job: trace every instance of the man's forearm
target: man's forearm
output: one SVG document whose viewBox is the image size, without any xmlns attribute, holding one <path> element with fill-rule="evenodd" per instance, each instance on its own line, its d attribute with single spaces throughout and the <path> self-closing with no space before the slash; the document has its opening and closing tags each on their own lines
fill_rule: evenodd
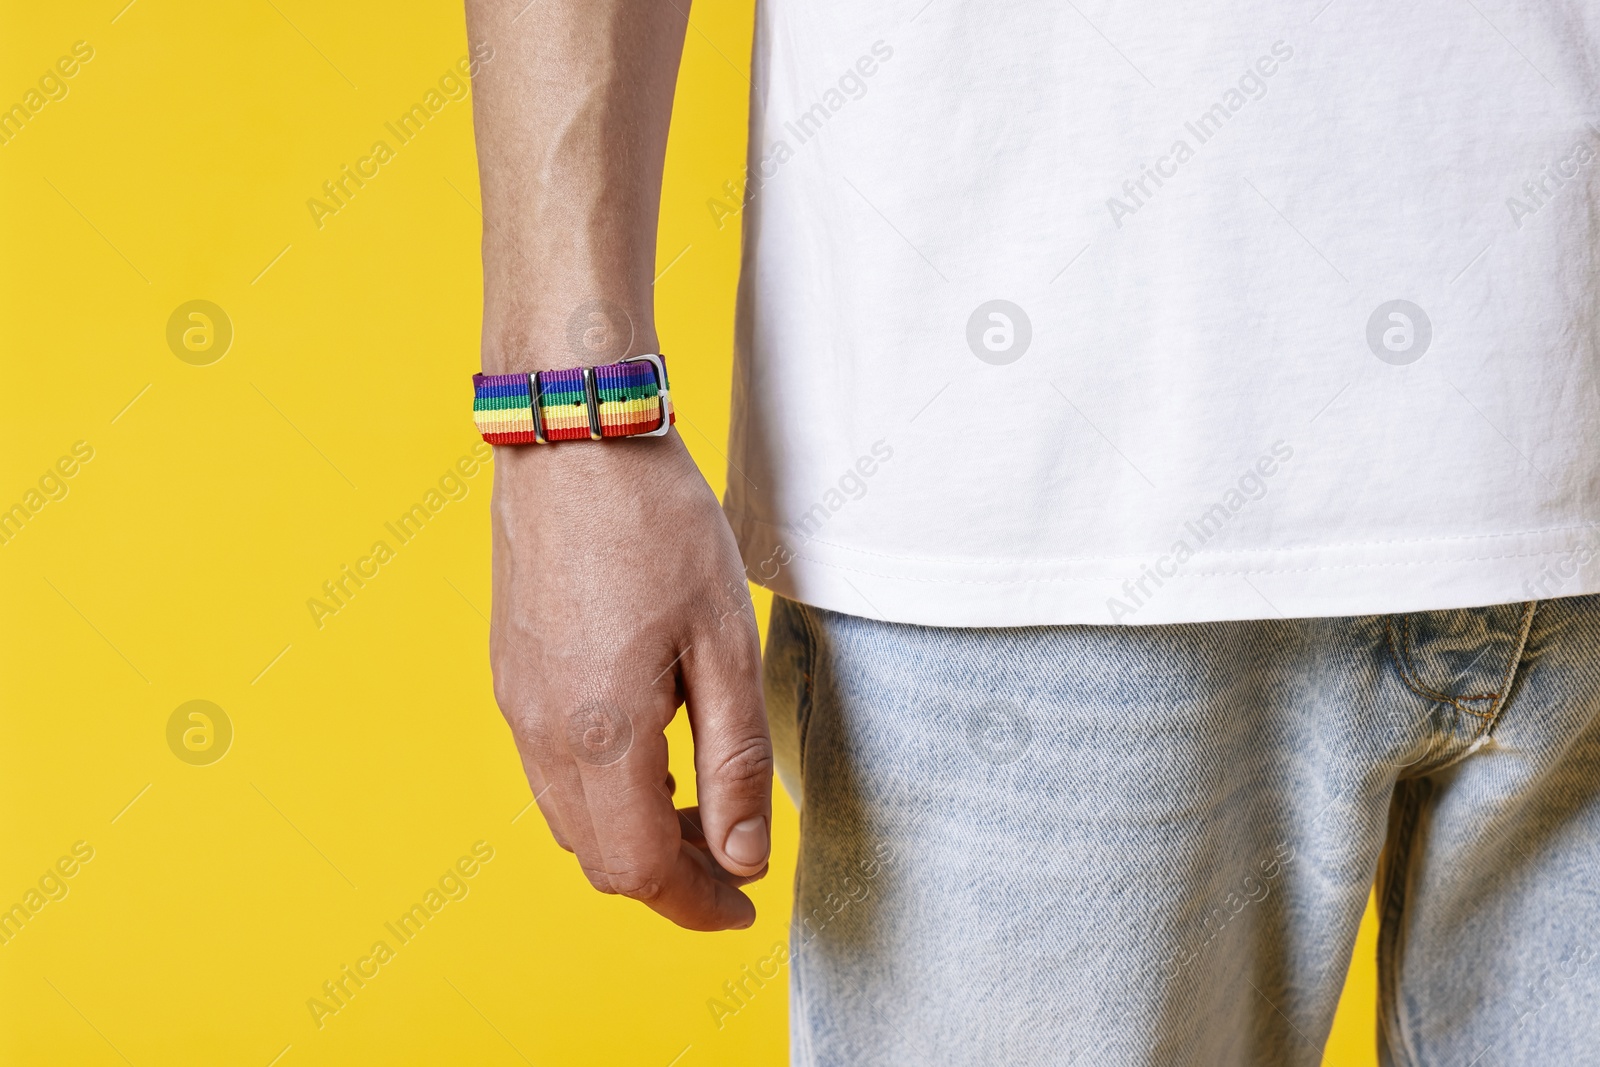
<svg viewBox="0 0 1600 1067">
<path fill-rule="evenodd" d="M 495 56 L 474 81 L 474 110 L 484 218 L 483 370 L 498 373 L 607 361 L 632 353 L 657 350 L 651 299 L 659 193 L 672 101 L 686 24 L 687 1 L 643 4 L 625 0 L 467 0 L 468 35 L 491 43 Z M 569 345 L 569 332 L 590 329 L 620 333 L 597 344 Z M 621 310 L 627 321 L 608 322 L 604 305 Z"/>
</svg>

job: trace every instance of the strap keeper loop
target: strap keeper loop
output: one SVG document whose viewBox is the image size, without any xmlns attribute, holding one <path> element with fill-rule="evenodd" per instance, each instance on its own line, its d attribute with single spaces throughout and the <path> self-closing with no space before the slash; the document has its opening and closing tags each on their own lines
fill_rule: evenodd
<svg viewBox="0 0 1600 1067">
<path fill-rule="evenodd" d="M 587 411 L 591 440 L 600 441 L 603 437 L 599 408 L 599 400 L 594 368 L 586 365 L 582 369 Z"/>
<path fill-rule="evenodd" d="M 531 410 L 533 429 L 535 436 L 535 443 L 542 444 L 548 443 L 544 430 L 542 415 L 542 388 L 539 382 L 539 372 L 533 372 L 528 375 L 531 403 Z"/>
</svg>

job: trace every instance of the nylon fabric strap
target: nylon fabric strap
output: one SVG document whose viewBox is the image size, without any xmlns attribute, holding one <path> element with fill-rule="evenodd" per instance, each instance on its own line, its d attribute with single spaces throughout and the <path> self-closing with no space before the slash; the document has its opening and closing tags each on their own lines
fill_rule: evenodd
<svg viewBox="0 0 1600 1067">
<path fill-rule="evenodd" d="M 474 375 L 474 420 L 485 441 L 494 444 L 516 444 L 588 439 L 592 437 L 586 380 L 581 367 L 528 374 Z M 661 425 L 662 405 L 654 368 L 646 361 L 607 364 L 593 368 L 596 406 L 601 438 L 626 437 L 657 430 Z M 535 421 L 533 407 L 537 395 L 540 419 Z M 669 407 L 669 423 L 676 421 Z"/>
</svg>

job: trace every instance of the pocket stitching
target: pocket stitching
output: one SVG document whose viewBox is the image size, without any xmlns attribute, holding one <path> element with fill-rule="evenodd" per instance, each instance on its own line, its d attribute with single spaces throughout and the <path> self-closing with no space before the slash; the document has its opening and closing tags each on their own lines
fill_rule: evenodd
<svg viewBox="0 0 1600 1067">
<path fill-rule="evenodd" d="M 1480 719 L 1489 720 L 1493 718 L 1494 708 L 1482 713 L 1466 706 L 1463 702 L 1479 702 L 1487 700 L 1498 700 L 1504 691 L 1467 696 L 1448 696 L 1422 684 L 1411 656 L 1411 650 L 1414 644 L 1409 615 L 1399 615 L 1400 628 L 1404 633 L 1404 640 L 1397 642 L 1394 623 L 1395 616 L 1386 617 L 1386 629 L 1392 654 L 1395 658 L 1398 673 L 1403 683 L 1416 694 L 1424 698 L 1447 704 L 1462 712 Z"/>
</svg>

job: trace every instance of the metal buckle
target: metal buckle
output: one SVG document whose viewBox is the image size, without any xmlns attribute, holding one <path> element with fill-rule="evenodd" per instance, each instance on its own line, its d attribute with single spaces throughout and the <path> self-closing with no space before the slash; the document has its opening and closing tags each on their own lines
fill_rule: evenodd
<svg viewBox="0 0 1600 1067">
<path fill-rule="evenodd" d="M 663 437 L 672 429 L 672 411 L 670 395 L 667 383 L 667 376 L 663 358 L 660 354 L 642 354 L 621 359 L 620 363 L 647 362 L 652 366 L 655 374 L 661 413 L 659 426 L 655 430 L 631 435 L 637 437 Z M 590 415 L 594 425 L 598 426 L 598 412 Z"/>
<path fill-rule="evenodd" d="M 661 414 L 659 426 L 654 430 L 626 435 L 630 437 L 663 437 L 672 429 L 672 410 L 663 358 L 658 354 L 643 354 L 622 359 L 618 363 L 647 362 L 652 366 L 656 381 Z M 600 418 L 598 388 L 594 368 L 585 366 L 582 371 L 590 439 L 598 441 L 603 439 L 602 423 Z M 537 443 L 546 443 L 541 411 L 542 388 L 537 372 L 530 375 L 534 429 Z"/>
</svg>

